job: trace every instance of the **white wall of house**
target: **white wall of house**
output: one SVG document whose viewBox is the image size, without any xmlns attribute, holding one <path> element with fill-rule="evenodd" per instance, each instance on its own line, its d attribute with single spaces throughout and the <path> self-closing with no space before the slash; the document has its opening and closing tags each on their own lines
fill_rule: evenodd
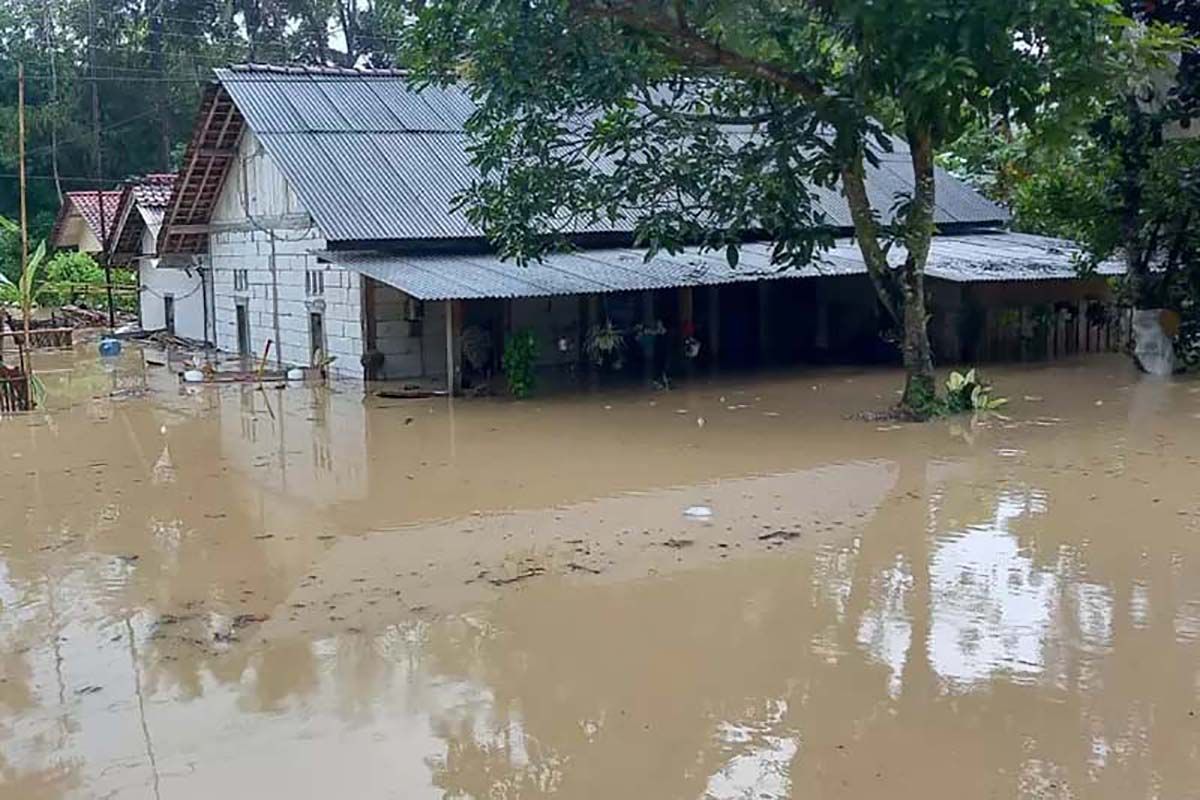
<svg viewBox="0 0 1200 800">
<path fill-rule="evenodd" d="M 142 244 L 143 257 L 139 261 L 138 269 L 140 293 L 140 317 L 143 330 L 151 331 L 162 330 L 167 327 L 166 314 L 166 298 L 173 298 L 176 335 L 200 341 L 206 341 L 205 320 L 205 287 L 198 269 L 187 270 L 159 266 L 159 260 L 152 255 L 156 252 L 155 232 L 148 229 L 143 233 Z"/>
<path fill-rule="evenodd" d="M 239 152 L 222 189 L 211 220 L 209 256 L 213 282 L 216 346 L 223 351 L 238 352 L 238 306 L 243 307 L 249 326 L 250 350 L 260 356 L 269 340 L 274 341 L 272 363 L 277 356 L 287 365 L 310 365 L 314 346 L 337 358 L 331 370 L 340 377 L 362 377 L 363 344 L 360 275 L 318 261 L 310 252 L 326 248 L 326 242 L 288 182 L 249 130 L 240 141 Z M 320 314 L 325 340 L 315 343 L 310 335 L 312 314 Z"/>
</svg>

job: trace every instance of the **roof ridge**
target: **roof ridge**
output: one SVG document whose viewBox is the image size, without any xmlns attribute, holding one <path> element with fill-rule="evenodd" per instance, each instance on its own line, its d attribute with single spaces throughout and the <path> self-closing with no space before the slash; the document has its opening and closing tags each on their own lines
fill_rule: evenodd
<svg viewBox="0 0 1200 800">
<path fill-rule="evenodd" d="M 237 63 L 220 69 L 236 73 L 327 76 L 364 77 L 406 77 L 411 73 L 407 70 L 396 68 L 379 68 L 345 67 L 322 65 L 284 65 L 253 63 Z"/>
</svg>

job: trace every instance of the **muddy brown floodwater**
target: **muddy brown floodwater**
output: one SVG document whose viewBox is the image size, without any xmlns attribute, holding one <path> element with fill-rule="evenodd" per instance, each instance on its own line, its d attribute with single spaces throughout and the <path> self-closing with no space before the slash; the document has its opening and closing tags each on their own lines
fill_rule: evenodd
<svg viewBox="0 0 1200 800">
<path fill-rule="evenodd" d="M 1119 356 L 989 374 L 1012 402 L 1003 417 L 903 427 L 848 418 L 892 402 L 897 374 L 846 370 L 700 381 L 668 393 L 613 391 L 515 402 L 366 400 L 354 388 L 182 388 L 135 349 L 105 365 L 84 345 L 77 354 L 42 356 L 52 410 L 0 420 L 0 798 L 689 798 L 1200 798 L 1200 382 L 1143 382 Z"/>
</svg>

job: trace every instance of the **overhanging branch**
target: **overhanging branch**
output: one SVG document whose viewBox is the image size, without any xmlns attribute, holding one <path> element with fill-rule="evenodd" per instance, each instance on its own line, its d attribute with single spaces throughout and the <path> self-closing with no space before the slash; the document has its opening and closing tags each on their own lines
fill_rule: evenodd
<svg viewBox="0 0 1200 800">
<path fill-rule="evenodd" d="M 644 3 L 609 0 L 571 0 L 571 8 L 574 13 L 590 19 L 615 21 L 631 29 L 654 36 L 652 44 L 659 51 L 690 65 L 724 68 L 743 77 L 758 79 L 782 87 L 806 100 L 816 101 L 826 96 L 821 85 L 805 75 L 788 70 L 768 61 L 752 57 L 726 47 L 705 37 L 683 18 L 675 19 L 642 7 Z"/>
</svg>

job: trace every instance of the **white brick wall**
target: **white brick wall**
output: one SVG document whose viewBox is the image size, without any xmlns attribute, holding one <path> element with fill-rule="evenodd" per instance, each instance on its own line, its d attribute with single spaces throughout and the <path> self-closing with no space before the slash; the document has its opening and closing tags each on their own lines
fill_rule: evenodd
<svg viewBox="0 0 1200 800">
<path fill-rule="evenodd" d="M 319 262 L 310 252 L 325 249 L 327 243 L 315 227 L 297 229 L 294 224 L 269 231 L 260 229 L 263 219 L 279 219 L 278 215 L 304 214 L 293 191 L 249 133 L 239 147 L 239 157 L 218 201 L 209 248 L 214 290 L 216 345 L 222 351 L 237 352 L 237 305 L 247 305 L 251 348 L 256 356 L 262 353 L 268 340 L 276 340 L 273 351 L 288 365 L 308 365 L 311 359 L 310 313 L 321 309 L 316 300 L 323 300 L 324 351 L 336 359 L 331 370 L 340 377 L 362 378 L 362 325 L 359 275 Z M 306 296 L 305 272 L 309 270 L 325 271 L 325 293 L 319 298 Z M 252 221 L 245 214 L 241 161 L 246 160 Z M 247 270 L 248 291 L 234 291 L 234 271 Z"/>
<path fill-rule="evenodd" d="M 157 261 L 148 259 L 139 265 L 140 312 L 143 329 L 151 331 L 165 329 L 165 296 L 169 295 L 174 298 L 175 334 L 199 341 L 205 340 L 204 322 L 205 316 L 204 303 L 205 299 L 199 272 L 193 269 L 190 274 L 182 269 L 156 267 Z"/>
</svg>

